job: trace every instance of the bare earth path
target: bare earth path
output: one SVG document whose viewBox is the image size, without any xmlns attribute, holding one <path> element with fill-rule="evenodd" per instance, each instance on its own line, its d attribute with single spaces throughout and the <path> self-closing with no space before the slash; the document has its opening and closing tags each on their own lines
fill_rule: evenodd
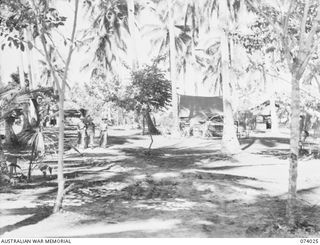
<svg viewBox="0 0 320 245">
<path fill-rule="evenodd" d="M 285 205 L 285 194 L 287 190 L 288 170 L 288 161 L 286 157 L 288 146 L 288 138 L 251 138 L 242 140 L 243 154 L 233 158 L 222 155 L 219 150 L 220 141 L 216 139 L 183 138 L 179 139 L 161 136 L 154 137 L 154 143 L 151 155 L 144 153 L 149 144 L 149 136 L 139 136 L 136 131 L 111 130 L 110 147 L 107 149 L 87 149 L 82 157 L 74 151 L 67 152 L 65 160 L 67 184 L 74 182 L 75 186 L 66 196 L 64 202 L 64 212 L 54 215 L 50 214 L 56 192 L 55 179 L 48 179 L 38 176 L 32 184 L 22 185 L 10 190 L 0 190 L 0 236 L 5 237 L 177 237 L 246 237 L 259 236 L 263 237 L 281 235 Z M 318 233 L 320 194 L 320 160 L 302 160 L 299 166 L 299 197 L 303 214 L 300 218 L 301 223 L 305 222 L 305 230 Z M 51 156 L 46 160 L 55 167 L 55 159 Z"/>
</svg>

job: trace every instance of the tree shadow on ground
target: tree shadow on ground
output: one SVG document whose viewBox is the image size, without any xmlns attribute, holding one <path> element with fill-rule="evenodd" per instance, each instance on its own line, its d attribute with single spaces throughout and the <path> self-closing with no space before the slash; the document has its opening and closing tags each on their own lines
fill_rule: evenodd
<svg viewBox="0 0 320 245">
<path fill-rule="evenodd" d="M 32 208 L 22 208 L 11 210 L 10 209 L 10 214 L 15 215 L 22 215 L 33 214 L 32 216 L 25 219 L 14 224 L 5 226 L 1 228 L 0 229 L 0 235 L 4 234 L 5 232 L 9 232 L 15 230 L 24 226 L 35 224 L 45 219 L 51 215 L 52 213 L 52 207 L 44 206 L 40 206 L 42 207 Z"/>
<path fill-rule="evenodd" d="M 78 163 L 67 162 L 71 165 L 66 176 L 69 183 L 75 183 L 76 187 L 68 192 L 65 198 L 65 210 L 87 215 L 89 218 L 82 221 L 83 225 L 98 222 L 108 222 L 117 223 L 130 220 L 141 220 L 156 217 L 163 219 L 177 218 L 183 220 L 183 229 L 180 234 L 199 231 L 209 237 L 218 237 L 226 234 L 230 236 L 267 237 L 282 231 L 283 222 L 276 217 L 284 217 L 284 211 L 285 203 L 279 199 L 254 196 L 254 203 L 247 203 L 246 199 L 250 192 L 263 191 L 263 188 L 256 188 L 254 184 L 257 179 L 244 176 L 228 175 L 217 171 L 226 169 L 226 167 L 219 167 L 208 168 L 197 165 L 200 161 L 214 162 L 219 161 L 226 161 L 235 162 L 233 158 L 223 154 L 218 150 L 196 148 L 182 149 L 178 147 L 165 147 L 151 150 L 149 155 L 146 148 L 133 148 L 119 148 L 119 154 L 127 157 L 123 159 L 112 161 L 111 169 L 109 160 L 89 164 L 80 158 L 73 160 Z M 12 230 L 20 227 L 42 219 L 41 215 L 34 214 L 32 219 L 22 221 L 6 228 Z M 56 187 L 38 196 L 38 201 L 53 201 L 56 193 Z M 116 136 L 113 143 L 126 144 L 132 137 Z M 163 173 L 176 173 L 178 176 L 156 179 L 153 175 Z M 164 231 L 163 236 L 175 236 L 177 231 L 168 231 Z M 120 237 L 125 234 L 109 234 L 101 234 L 101 236 L 112 237 L 110 236 Z M 98 156 L 102 158 L 113 156 L 107 152 Z M 141 231 L 140 236 L 152 236 L 152 234 Z M 199 219 L 204 220 L 203 224 L 195 223 Z M 229 168 L 243 167 L 230 164 Z M 144 175 L 141 180 L 134 177 Z M 114 173 L 114 175 L 102 175 L 105 173 Z M 88 178 L 78 179 L 81 175 Z M 280 139 L 275 138 L 270 141 L 272 142 Z M 249 145 L 252 139 L 246 141 Z M 185 170 L 192 170 L 192 172 L 185 172 Z M 119 172 L 120 167 L 124 169 Z M 235 231 L 241 232 L 237 235 Z"/>
<path fill-rule="evenodd" d="M 285 160 L 289 158 L 289 156 L 290 150 L 288 149 L 281 149 L 271 150 L 271 149 L 269 150 L 261 151 L 257 153 L 254 153 L 259 155 L 268 156 L 277 157 L 278 159 Z"/>
<path fill-rule="evenodd" d="M 298 190 L 297 193 L 300 194 L 306 194 L 312 192 L 320 187 L 320 185 L 318 186 L 312 187 Z"/>
<path fill-rule="evenodd" d="M 108 145 L 109 147 L 115 145 L 122 145 L 126 143 L 128 143 L 128 137 L 124 136 L 108 136 Z"/>
<path fill-rule="evenodd" d="M 122 148 L 121 151 L 135 161 L 142 161 L 149 165 L 157 166 L 162 168 L 177 169 L 185 169 L 203 160 L 206 160 L 210 162 L 219 161 L 223 161 L 232 160 L 232 157 L 226 155 L 217 150 L 186 149 L 186 150 L 175 148 L 168 148 L 152 149 L 149 153 L 146 148 Z"/>
<path fill-rule="evenodd" d="M 66 194 L 66 198 L 81 200 L 79 201 L 86 200 L 82 203 L 88 202 L 90 200 L 93 201 L 105 194 L 103 191 L 99 193 L 99 191 L 95 193 L 91 191 L 86 192 L 82 192 L 81 190 L 99 187 L 106 185 L 110 183 L 122 183 L 126 180 L 127 174 L 116 174 L 107 178 L 103 178 L 99 179 L 95 176 L 91 174 L 91 177 L 85 181 L 81 179 L 74 179 L 78 176 L 67 175 L 67 180 L 66 187 L 70 185 L 70 184 L 74 184 L 74 188 L 73 188 Z M 40 194 L 37 198 L 37 200 L 47 201 L 54 200 L 55 195 L 56 197 L 57 187 L 55 183 L 55 188 L 49 190 Z M 82 173 L 85 175 L 88 173 Z M 68 205 L 71 206 L 73 205 Z"/>
<path fill-rule="evenodd" d="M 138 140 L 145 139 L 143 138 L 145 137 L 138 133 L 130 135 L 129 136 L 127 135 L 114 136 L 110 135 L 108 137 L 108 146 L 110 147 L 116 145 L 122 145 L 131 141 L 129 140 Z"/>
<path fill-rule="evenodd" d="M 252 137 L 245 139 L 241 139 L 239 140 L 241 145 L 246 145 L 241 149 L 243 150 L 247 149 L 254 145 L 255 143 L 259 143 L 267 147 L 274 147 L 278 145 L 276 144 L 285 144 L 289 145 L 290 141 L 290 139 L 288 138 L 268 137 Z"/>
</svg>

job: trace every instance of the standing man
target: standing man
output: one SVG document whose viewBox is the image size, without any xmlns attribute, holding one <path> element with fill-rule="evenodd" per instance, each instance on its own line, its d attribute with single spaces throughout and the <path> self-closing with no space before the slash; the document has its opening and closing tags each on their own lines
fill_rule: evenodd
<svg viewBox="0 0 320 245">
<path fill-rule="evenodd" d="M 100 147 L 105 148 L 107 147 L 108 141 L 108 118 L 103 118 L 102 121 L 101 125 L 100 138 Z"/>
<path fill-rule="evenodd" d="M 86 126 L 84 121 L 85 121 L 83 116 L 81 116 L 78 125 L 77 123 L 78 137 L 78 147 L 79 149 L 83 149 L 87 148 L 86 140 L 87 136 Z"/>
<path fill-rule="evenodd" d="M 93 120 L 89 114 L 86 119 L 86 123 L 87 131 L 89 138 L 88 147 L 89 147 L 93 148 L 94 146 L 94 141 L 95 129 L 95 125 L 93 121 Z"/>
</svg>

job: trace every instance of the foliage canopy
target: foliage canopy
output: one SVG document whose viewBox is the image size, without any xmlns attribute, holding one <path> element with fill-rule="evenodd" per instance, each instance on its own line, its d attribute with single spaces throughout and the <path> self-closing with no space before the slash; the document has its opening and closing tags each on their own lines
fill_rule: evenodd
<svg viewBox="0 0 320 245">
<path fill-rule="evenodd" d="M 139 70 L 132 72 L 132 82 L 126 89 L 125 96 L 125 100 L 119 100 L 119 105 L 129 110 L 136 110 L 140 111 L 141 109 L 146 108 L 153 110 L 161 110 L 166 108 L 170 105 L 171 99 L 171 85 L 170 81 L 166 78 L 164 73 L 155 65 L 147 66 Z"/>
</svg>

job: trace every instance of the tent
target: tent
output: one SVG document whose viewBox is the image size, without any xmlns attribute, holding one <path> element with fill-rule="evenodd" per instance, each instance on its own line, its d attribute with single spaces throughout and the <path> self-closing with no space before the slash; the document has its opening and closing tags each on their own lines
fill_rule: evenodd
<svg viewBox="0 0 320 245">
<path fill-rule="evenodd" d="M 251 112 L 255 115 L 269 116 L 271 115 L 270 106 L 270 100 L 265 100 L 265 101 L 250 109 Z M 276 101 L 275 102 L 275 106 L 278 108 L 280 108 L 280 102 Z"/>
<path fill-rule="evenodd" d="M 215 115 L 222 115 L 223 113 L 223 102 L 222 97 L 217 96 L 213 97 L 192 96 L 186 95 L 178 95 L 179 105 L 178 111 L 179 117 L 180 119 L 184 118 L 188 118 L 190 119 L 196 117 L 198 117 L 204 120 L 205 120 Z"/>
</svg>

